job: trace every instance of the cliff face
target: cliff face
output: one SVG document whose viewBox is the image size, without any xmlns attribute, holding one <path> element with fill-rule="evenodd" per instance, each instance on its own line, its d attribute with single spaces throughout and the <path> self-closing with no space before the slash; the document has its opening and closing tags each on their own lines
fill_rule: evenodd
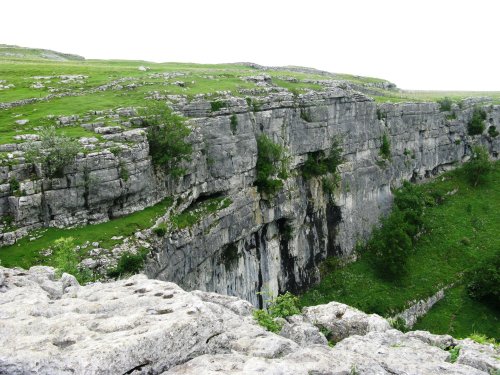
<svg viewBox="0 0 500 375">
<path fill-rule="evenodd" d="M 280 93 L 248 102 L 242 98 L 227 97 L 223 109 L 212 113 L 210 103 L 204 100 L 184 101 L 180 98 L 171 98 L 176 109 L 191 118 L 194 151 L 188 174 L 177 182 L 156 173 L 150 162 L 147 143 L 142 130 L 106 135 L 108 140 L 127 141 L 127 147 L 118 156 L 106 150 L 80 157 L 73 170 L 67 170 L 65 178 L 43 182 L 30 178 L 31 171 L 22 164 L 0 170 L 5 181 L 14 173 L 26 195 L 17 197 L 10 194 L 8 184 L 0 185 L 0 215 L 11 215 L 18 229 L 14 232 L 0 234 L 0 243 L 6 244 L 25 234 L 27 229 L 45 225 L 64 226 L 108 219 L 150 205 L 169 195 L 175 196 L 179 210 L 191 207 L 208 198 L 226 196 L 232 198 L 230 205 L 189 228 L 174 231 L 158 242 L 146 267 L 148 276 L 175 282 L 188 289 L 198 289 L 239 296 L 257 305 L 262 303 L 257 292 L 268 290 L 274 294 L 287 290 L 297 292 L 319 279 L 317 265 L 328 255 L 350 256 L 357 240 L 365 238 L 382 213 L 387 212 L 392 204 L 391 187 L 397 186 L 404 180 L 428 177 L 461 162 L 468 155 L 471 143 L 483 143 L 495 157 L 500 149 L 500 139 L 484 136 L 468 137 L 466 128 L 473 111 L 473 103 L 464 102 L 463 108 L 455 108 L 456 119 L 450 119 L 433 103 L 376 104 L 361 94 L 337 87 L 325 93 L 314 93 L 295 96 L 289 93 Z M 289 156 L 291 173 L 282 190 L 275 198 L 263 199 L 254 186 L 258 135 L 263 133 L 285 147 Z M 321 178 L 303 180 L 300 169 L 308 154 L 329 149 L 334 138 L 340 139 L 345 160 L 340 168 L 342 184 L 332 200 L 324 193 Z M 500 127 L 500 106 L 488 106 L 486 124 Z M 391 144 L 391 160 L 381 158 L 380 150 L 384 133 Z M 126 182 L 119 174 L 124 166 L 130 175 Z M 233 113 L 236 117 L 236 126 L 230 124 Z"/>
<path fill-rule="evenodd" d="M 472 108 L 457 109 L 457 118 L 449 121 L 434 103 L 377 105 L 363 97 L 338 91 L 325 95 L 310 95 L 295 101 L 291 98 L 273 98 L 263 104 L 260 111 L 249 112 L 242 100 L 235 100 L 225 112 L 210 115 L 203 104 L 179 107 L 185 114 L 196 118 L 200 149 L 204 151 L 208 164 L 196 160 L 196 172 L 189 176 L 182 189 L 186 191 L 189 185 L 196 186 L 190 198 L 224 192 L 232 198 L 233 204 L 219 213 L 204 220 L 198 226 L 178 232 L 164 240 L 153 261 L 148 264 L 147 272 L 151 277 L 174 281 L 189 289 L 199 289 L 240 296 L 259 306 L 262 302 L 256 293 L 268 290 L 274 294 L 288 290 L 296 292 L 318 280 L 317 265 L 328 255 L 350 256 L 357 240 L 365 238 L 382 213 L 387 212 L 391 205 L 391 188 L 405 180 L 429 177 L 462 161 L 473 142 L 483 142 L 495 155 L 500 145 L 498 141 L 485 138 L 472 139 L 467 136 L 466 125 L 472 114 Z M 288 149 L 292 170 L 298 172 L 288 179 L 283 190 L 274 199 L 263 200 L 252 185 L 257 152 L 255 138 L 261 132 Z M 342 185 L 332 201 L 323 191 L 321 179 L 304 180 L 299 170 L 308 153 L 328 149 L 334 137 L 341 139 L 346 162 L 341 166 Z M 385 161 L 379 154 L 384 133 L 391 142 L 391 161 Z M 488 113 L 488 121 L 494 126 L 500 121 L 500 107 L 493 107 Z M 236 134 L 231 134 L 229 113 L 237 112 L 238 124 Z"/>
</svg>

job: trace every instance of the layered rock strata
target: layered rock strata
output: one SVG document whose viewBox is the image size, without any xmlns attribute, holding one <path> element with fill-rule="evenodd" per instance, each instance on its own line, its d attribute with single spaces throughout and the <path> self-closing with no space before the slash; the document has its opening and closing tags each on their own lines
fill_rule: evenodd
<svg viewBox="0 0 500 375">
<path fill-rule="evenodd" d="M 343 86 L 331 88 L 324 92 L 296 95 L 280 92 L 264 97 L 245 98 L 224 97 L 222 107 L 214 113 L 210 101 L 197 99 L 190 102 L 181 97 L 165 97 L 176 110 L 188 117 L 193 130 L 190 140 L 194 150 L 187 174 L 179 180 L 173 180 L 156 171 L 151 164 L 147 141 L 143 130 L 137 129 L 102 135 L 107 142 L 124 144 L 124 151 L 117 154 L 107 149 L 81 155 L 74 166 L 68 167 L 62 179 L 48 179 L 22 161 L 22 145 L 2 146 L 19 154 L 18 162 L 0 169 L 0 217 L 9 217 L 14 229 L 2 228 L 0 244 L 11 244 L 34 228 L 45 226 L 66 226 L 104 221 L 152 205 L 167 196 L 175 197 L 178 212 L 209 198 L 225 196 L 232 198 L 232 205 L 202 219 L 191 227 L 172 231 L 160 241 L 155 242 L 145 273 L 154 278 L 176 282 L 183 287 L 239 296 L 257 305 L 263 305 L 262 297 L 256 293 L 268 290 L 274 294 L 288 290 L 296 293 L 319 280 L 318 264 L 329 255 L 349 257 L 357 241 L 366 238 L 381 215 L 390 209 L 392 198 L 391 189 L 405 180 L 429 177 L 454 166 L 468 157 L 472 143 L 483 143 L 495 158 L 500 148 L 500 140 L 486 135 L 471 137 L 467 135 L 467 124 L 472 116 L 474 102 L 463 101 L 462 108 L 454 107 L 453 114 L 439 111 L 439 105 L 434 103 L 377 104 L 365 96 Z M 262 197 L 254 186 L 257 156 L 257 136 L 264 134 L 285 148 L 290 160 L 290 172 L 283 189 L 274 197 Z M 345 161 L 340 167 L 341 185 L 332 199 L 324 190 L 322 178 L 303 179 L 301 168 L 311 154 L 329 150 L 334 139 L 340 140 Z M 486 125 L 500 127 L 500 106 L 486 106 Z M 391 156 L 383 158 L 380 151 L 384 134 L 390 144 Z M 20 184 L 18 194 L 13 194 L 9 182 L 14 177 Z M 122 169 L 127 169 L 127 179 L 123 179 Z"/>
</svg>

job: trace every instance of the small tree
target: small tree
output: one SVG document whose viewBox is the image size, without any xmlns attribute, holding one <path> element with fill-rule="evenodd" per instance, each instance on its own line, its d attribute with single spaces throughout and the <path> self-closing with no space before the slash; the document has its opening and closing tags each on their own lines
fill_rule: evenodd
<svg viewBox="0 0 500 375">
<path fill-rule="evenodd" d="M 255 183 L 259 192 L 270 195 L 274 195 L 282 188 L 283 184 L 282 180 L 287 178 L 287 171 L 288 163 L 284 147 L 278 144 L 275 144 L 270 138 L 263 134 L 257 138 L 257 149 L 258 151 L 256 167 L 257 173 L 257 177 Z"/>
<path fill-rule="evenodd" d="M 473 114 L 471 119 L 468 123 L 468 134 L 472 136 L 475 135 L 479 135 L 483 133 L 485 129 L 484 121 L 486 118 L 486 113 L 482 108 L 476 107 L 475 107 L 473 111 Z"/>
<path fill-rule="evenodd" d="M 73 237 L 69 237 L 65 238 L 60 238 L 54 241 L 53 248 L 53 264 L 57 271 L 60 277 L 64 272 L 73 275 L 81 284 L 92 280 L 93 278 L 89 269 L 80 269 L 79 264 L 81 260 L 81 255 L 76 250 Z"/>
<path fill-rule="evenodd" d="M 497 251 L 492 258 L 488 258 L 479 263 L 478 265 L 467 272 L 465 278 L 467 285 L 467 291 L 470 297 L 487 303 L 500 310 L 500 251 Z"/>
<path fill-rule="evenodd" d="M 28 162 L 41 161 L 45 173 L 50 177 L 63 177 L 64 167 L 74 162 L 76 156 L 80 150 L 80 146 L 77 141 L 66 136 L 57 134 L 55 127 L 51 126 L 42 129 L 39 134 L 40 138 L 40 142 L 29 142 L 27 148 L 25 155 Z"/>
<path fill-rule="evenodd" d="M 473 146 L 472 151 L 471 159 L 464 165 L 464 171 L 467 178 L 471 185 L 476 186 L 485 183 L 488 175 L 492 169 L 491 161 L 490 163 L 488 153 L 484 147 L 478 146 Z"/>
<path fill-rule="evenodd" d="M 161 167 L 169 174 L 174 177 L 181 177 L 185 172 L 185 168 L 181 167 L 182 161 L 189 161 L 192 151 L 192 146 L 185 139 L 192 133 L 185 122 L 185 118 L 173 113 L 171 109 L 165 105 L 156 104 L 150 106 L 141 113 L 144 117 L 145 124 L 149 126 L 147 135 L 151 157 L 154 165 Z"/>
<path fill-rule="evenodd" d="M 380 155 L 385 159 L 388 160 L 392 159 L 391 158 L 391 146 L 390 141 L 386 133 L 384 133 L 381 139 Z"/>
</svg>

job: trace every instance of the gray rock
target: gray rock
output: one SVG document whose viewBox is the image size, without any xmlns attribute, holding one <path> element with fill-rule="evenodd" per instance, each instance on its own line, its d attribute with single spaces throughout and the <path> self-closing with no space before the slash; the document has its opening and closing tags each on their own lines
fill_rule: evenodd
<svg viewBox="0 0 500 375">
<path fill-rule="evenodd" d="M 393 330 L 350 336 L 330 349 L 322 339 L 319 345 L 305 316 L 289 317 L 290 330 L 295 338 L 300 337 L 301 344 L 266 331 L 255 322 L 250 314 L 252 307 L 248 302 L 232 297 L 198 291 L 189 293 L 172 283 L 148 279 L 142 274 L 120 281 L 79 286 L 73 276 L 65 274 L 58 280 L 54 269 L 47 267 L 33 267 L 28 271 L 0 268 L 0 331 L 3 335 L 0 350 L 0 373 L 17 374 L 122 374 L 134 372 L 152 374 L 346 374 L 354 373 L 371 375 L 450 374 L 484 375 L 488 374 L 471 366 L 483 368 L 487 361 L 489 367 L 498 353 L 488 347 L 464 342 L 463 363 L 449 364 L 449 353 L 416 337 L 426 337 L 422 332 L 415 337 Z M 466 359 L 485 352 L 489 358 L 476 361 Z M 333 315 L 328 321 L 337 320 Z"/>
<path fill-rule="evenodd" d="M 309 322 L 301 315 L 293 315 L 295 316 L 288 317 L 279 334 L 284 337 L 292 340 L 298 344 L 302 347 L 316 344 L 323 345 L 328 345 L 328 342 L 324 335 L 320 332 L 318 328 Z"/>
<path fill-rule="evenodd" d="M 336 302 L 331 302 L 325 305 L 311 306 L 303 309 L 303 315 L 316 326 L 324 327 L 331 332 L 331 338 L 336 342 L 353 335 L 364 335 L 372 331 L 383 332 L 391 329 L 389 323 L 377 314 L 366 314 L 356 309 L 344 304 Z"/>
<path fill-rule="evenodd" d="M 500 348 L 496 348 L 492 345 L 485 345 L 479 344 L 470 339 L 465 339 L 458 342 L 460 349 L 459 355 L 457 361 L 457 363 L 473 367 L 490 374 L 497 374 L 500 370 Z"/>
</svg>

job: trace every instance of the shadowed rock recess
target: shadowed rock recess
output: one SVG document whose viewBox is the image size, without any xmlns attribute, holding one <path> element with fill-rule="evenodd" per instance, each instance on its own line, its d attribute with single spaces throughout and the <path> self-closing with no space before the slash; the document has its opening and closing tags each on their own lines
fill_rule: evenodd
<svg viewBox="0 0 500 375">
<path fill-rule="evenodd" d="M 449 336 L 441 336 L 422 331 L 404 333 L 390 328 L 387 321 L 375 314 L 369 315 L 337 302 L 304 309 L 303 314 L 289 317 L 280 335 L 267 332 L 254 321 L 251 314 L 253 307 L 249 302 L 234 297 L 199 291 L 187 292 L 173 283 L 149 279 L 141 274 L 125 280 L 80 286 L 74 277 L 66 274 L 57 279 L 53 268 L 38 266 L 25 271 L 0 267 L 0 331 L 3 339 L 0 348 L 0 374 L 69 374 L 322 374 L 455 374 L 474 375 L 494 373 L 500 369 L 499 350 L 467 340 L 456 340 Z M 332 348 L 327 345 L 327 340 L 316 326 L 331 330 L 340 342 Z M 460 346 L 459 356 L 453 364 L 449 349 Z"/>
<path fill-rule="evenodd" d="M 324 91 L 295 95 L 289 92 L 274 93 L 264 97 L 242 98 L 226 96 L 215 112 L 207 99 L 165 98 L 175 110 L 188 117 L 193 131 L 190 138 L 194 151 L 185 176 L 178 180 L 166 177 L 152 167 L 144 129 L 136 129 L 103 135 L 105 140 L 123 142 L 123 150 L 119 157 L 108 150 L 80 155 L 75 165 L 66 168 L 64 178 L 30 179 L 35 171 L 21 162 L 0 173 L 16 177 L 24 194 L 20 196 L 11 195 L 8 184 L 0 185 L 0 215 L 11 217 L 16 230 L 0 234 L 0 245 L 7 245 L 26 235 L 28 230 L 45 226 L 65 226 L 103 221 L 152 205 L 167 196 L 175 197 L 176 211 L 212 197 L 231 197 L 231 205 L 187 228 L 175 229 L 154 243 L 144 271 L 150 277 L 174 282 L 188 290 L 197 289 L 241 297 L 256 306 L 263 306 L 262 297 L 256 293 L 267 290 L 276 295 L 284 291 L 299 292 L 319 280 L 318 264 L 329 255 L 349 257 L 358 239 L 365 239 L 382 213 L 389 211 L 392 201 L 391 188 L 400 185 L 403 180 L 416 180 L 432 176 L 469 158 L 471 144 L 481 143 L 497 158 L 500 147 L 500 137 L 467 136 L 467 124 L 477 103 L 467 99 L 454 109 L 454 115 L 440 111 L 437 103 L 379 104 L 344 85 Z M 257 156 L 257 137 L 264 133 L 274 142 L 283 146 L 288 154 L 290 173 L 281 190 L 273 197 L 262 197 L 254 186 Z M 334 139 L 340 140 L 345 161 L 339 167 L 341 182 L 332 199 L 325 191 L 321 176 L 305 180 L 301 172 L 302 165 L 312 153 L 329 150 Z M 500 128 L 500 105 L 484 106 L 489 124 Z M 383 136 L 390 141 L 390 155 L 381 156 L 381 148 Z M 133 109 L 120 115 L 132 117 L 130 121 L 141 124 Z M 119 176 L 123 167 L 129 172 L 126 181 Z M 22 144 L 2 146 L 6 148 L 22 148 Z"/>
</svg>

